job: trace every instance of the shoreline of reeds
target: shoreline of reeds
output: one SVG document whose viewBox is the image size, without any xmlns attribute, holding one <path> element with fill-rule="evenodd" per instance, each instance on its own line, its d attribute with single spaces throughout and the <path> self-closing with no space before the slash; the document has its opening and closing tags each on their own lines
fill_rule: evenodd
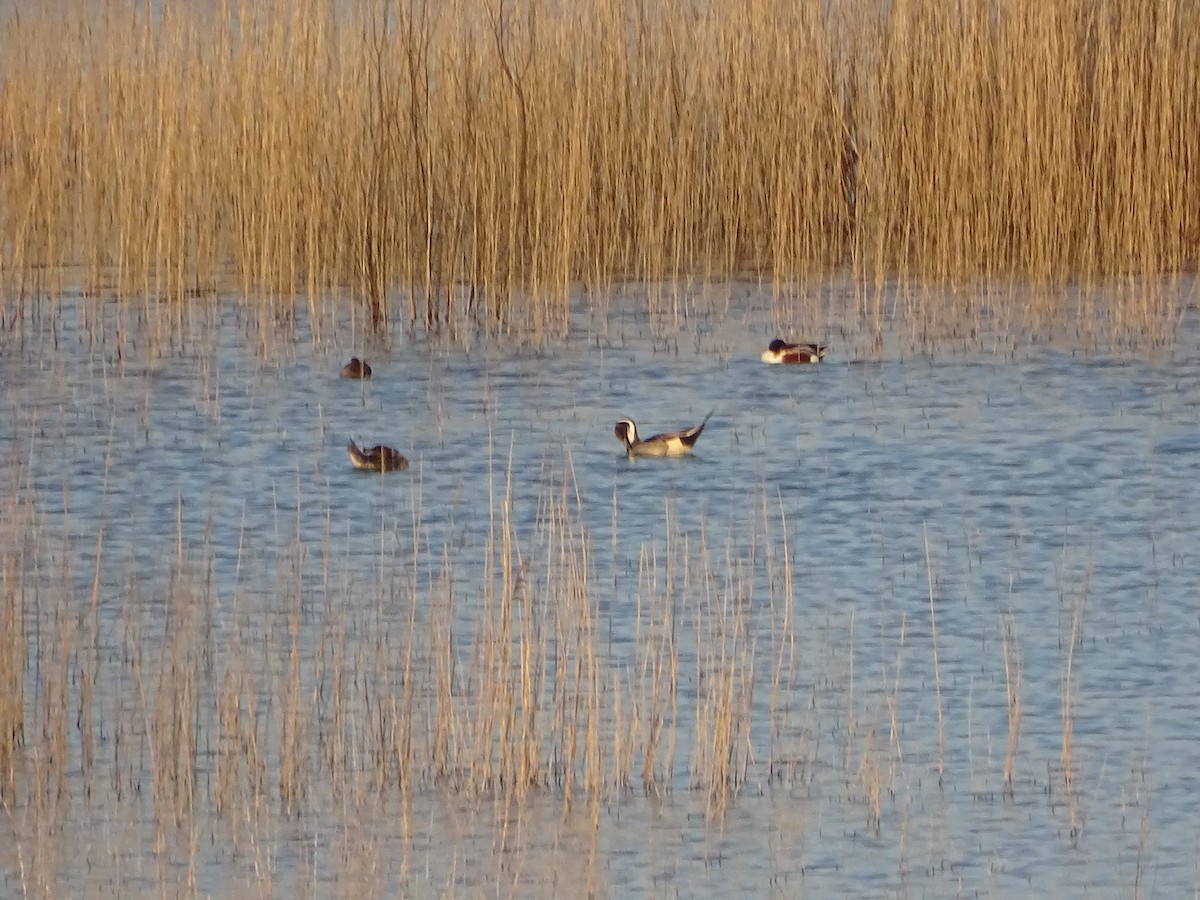
<svg viewBox="0 0 1200 900">
<path fill-rule="evenodd" d="M 614 276 L 653 281 L 680 276 L 718 279 L 753 270 L 781 284 L 836 270 L 867 283 L 1012 278 L 1040 281 L 1147 276 L 1194 269 L 1200 250 L 1200 20 L 1174 3 L 939 2 L 702 4 L 605 2 L 562 6 L 535 0 L 399 4 L 326 2 L 171 5 L 163 8 L 68 1 L 8 15 L 0 36 L 0 306 L 61 290 L 64 268 L 82 266 L 85 287 L 105 285 L 119 296 L 183 299 L 229 278 L 263 303 L 336 294 L 353 298 L 377 328 L 394 319 L 433 329 L 465 317 L 501 328 L 563 332 L 573 285 L 604 287 Z M 1156 305 L 1130 291 L 1130 315 L 1149 316 Z"/>
</svg>

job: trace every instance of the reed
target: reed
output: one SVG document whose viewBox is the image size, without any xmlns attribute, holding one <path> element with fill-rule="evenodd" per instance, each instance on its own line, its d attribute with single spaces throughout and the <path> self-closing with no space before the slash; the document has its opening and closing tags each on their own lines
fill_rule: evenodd
<svg viewBox="0 0 1200 900">
<path fill-rule="evenodd" d="M 18 504 L 13 515 L 0 519 L 0 541 L 6 549 L 0 553 L 0 805 L 7 807 L 16 797 L 19 762 L 25 735 L 26 703 L 25 683 L 29 660 L 29 638 L 25 606 L 24 555 L 26 548 L 21 535 L 27 532 L 32 519 L 32 506 Z"/>
<path fill-rule="evenodd" d="M 941 669 L 938 653 L 938 639 L 936 609 L 936 602 L 938 581 L 935 577 L 929 544 L 927 524 L 923 524 L 922 534 L 928 593 L 930 620 L 930 635 L 937 713 L 938 751 L 938 774 L 940 779 L 945 773 L 945 733 L 944 710 L 942 694 Z"/>
<path fill-rule="evenodd" d="M 1007 722 L 1008 726 L 1004 768 L 1005 792 L 1011 797 L 1015 798 L 1016 758 L 1024 712 L 1022 693 L 1023 662 L 1018 641 L 1015 632 L 1013 617 L 1010 613 L 1004 620 L 1003 647 L 1006 694 Z"/>
<path fill-rule="evenodd" d="M 500 331 L 539 335 L 565 331 L 573 286 L 764 272 L 778 286 L 823 273 L 851 272 L 864 285 L 859 312 L 879 317 L 884 283 L 968 285 L 981 276 L 1054 283 L 1171 272 L 1195 265 L 1200 249 L 1200 208 L 1199 22 L 1185 4 L 1155 2 L 899 2 L 692 4 L 677 0 L 556 4 L 540 0 L 391 4 L 326 0 L 148 7 L 101 0 L 63 0 L 9 15 L 0 32 L 0 298 L 8 316 L 80 279 L 88 290 L 155 303 L 231 287 L 282 315 L 301 296 L 313 311 L 346 297 L 375 328 L 395 319 L 431 329 L 480 322 Z M 1118 298 L 1115 316 L 1136 332 L 1162 313 L 1163 292 L 1143 288 Z M 927 318 L 978 315 L 977 299 L 956 291 L 931 295 Z M 1062 321 L 1078 314 L 1063 294 L 1030 292 L 1026 310 Z"/>
<path fill-rule="evenodd" d="M 1062 730 L 1060 761 L 1063 785 L 1071 794 L 1076 775 L 1076 765 L 1074 755 L 1074 734 L 1077 699 L 1077 677 L 1075 669 L 1075 651 L 1082 639 L 1083 618 L 1088 598 L 1091 578 L 1090 565 L 1084 576 L 1083 582 L 1068 611 L 1070 615 L 1070 629 L 1064 636 L 1066 651 L 1060 689 Z"/>
<path fill-rule="evenodd" d="M 794 626 L 795 603 L 793 566 L 787 534 L 787 516 L 782 497 L 779 495 L 780 557 L 778 561 L 770 554 L 767 558 L 767 568 L 780 576 L 780 580 L 771 579 L 770 598 L 772 612 L 779 622 L 779 628 L 772 631 L 778 633 L 771 679 L 770 704 L 772 727 L 768 757 L 772 761 L 768 771 L 771 779 L 782 778 L 786 768 L 796 763 L 783 752 L 784 734 L 790 725 L 792 712 L 792 688 L 795 679 L 796 653 Z M 763 519 L 768 555 L 772 552 L 771 530 L 766 498 L 764 498 Z"/>
<path fill-rule="evenodd" d="M 684 585 L 685 593 L 700 597 L 693 612 L 698 671 L 695 705 L 695 740 L 691 764 L 691 787 L 705 791 L 710 815 L 720 815 L 745 784 L 753 755 L 749 712 L 752 708 L 757 678 L 750 582 L 736 565 L 730 566 L 724 579 L 713 578 L 708 546 L 703 545 L 699 553 L 706 578 L 701 586 Z"/>
<path fill-rule="evenodd" d="M 712 556 L 705 537 L 668 520 L 670 566 L 639 578 L 638 638 L 628 650 L 611 647 L 599 628 L 591 549 L 572 475 L 568 471 L 535 499 L 539 510 L 535 532 L 517 529 L 512 475 L 496 491 L 480 578 L 461 600 L 458 571 L 468 564 L 445 548 L 432 556 L 419 519 L 413 519 L 411 557 L 381 549 L 377 605 L 345 602 L 361 589 L 331 576 L 329 535 L 319 553 L 316 582 L 306 544 L 284 551 L 271 578 L 283 601 L 266 619 L 237 596 L 219 601 L 214 587 L 212 547 L 172 534 L 164 579 L 136 573 L 122 590 L 115 628 L 110 567 L 99 537 L 91 589 L 77 598 L 68 573 L 52 593 L 39 566 L 46 548 L 16 539 L 6 544 L 0 696 L 3 719 L 4 807 L 34 818 L 38 840 L 32 871 L 53 882 L 55 840 L 78 784 L 99 807 L 109 804 L 132 821 L 151 821 L 163 883 L 170 882 L 173 857 L 194 876 L 197 821 L 224 821 L 232 851 L 271 871 L 262 843 L 272 815 L 298 816 L 327 804 L 356 808 L 392 793 L 402 799 L 436 787 L 468 797 L 497 797 L 519 809 L 531 792 L 560 791 L 568 808 L 581 796 L 593 804 L 629 791 L 639 770 L 644 792 L 661 795 L 677 789 L 673 758 L 680 730 L 694 743 L 688 782 L 702 789 L 715 814 L 738 795 L 756 758 L 756 721 L 767 710 L 754 704 L 759 654 L 746 565 L 734 543 Z M 681 639 L 693 645 L 702 676 L 695 693 L 681 692 Z M 793 641 L 790 602 L 766 623 L 780 655 Z M 771 680 L 776 693 L 790 694 L 790 675 L 776 668 Z M 24 507 L 16 504 L 0 520 L 6 529 L 21 523 Z M 28 573 L 42 586 L 35 599 L 20 585 Z M 409 634 L 392 640 L 397 608 Z M 237 592 L 250 561 L 238 560 Z"/>
</svg>

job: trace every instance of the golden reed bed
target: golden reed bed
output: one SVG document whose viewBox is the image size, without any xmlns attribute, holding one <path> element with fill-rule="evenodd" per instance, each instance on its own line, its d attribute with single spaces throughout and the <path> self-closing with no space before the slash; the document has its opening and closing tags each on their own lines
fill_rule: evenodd
<svg viewBox="0 0 1200 900">
<path fill-rule="evenodd" d="M 793 2 L 450 0 L 446 2 L 268 2 L 149 5 L 66 0 L 6 14 L 0 33 L 0 244 L 3 302 L 60 287 L 63 265 L 82 266 L 84 285 L 138 296 L 183 297 L 232 274 L 247 293 L 282 297 L 338 294 L 359 299 L 377 324 L 398 316 L 431 325 L 463 314 L 555 332 L 564 326 L 570 285 L 756 271 L 784 281 L 826 271 L 848 272 L 867 283 L 889 275 L 926 280 L 1003 277 L 1056 281 L 1190 269 L 1200 250 L 1200 20 L 1190 5 L 1164 0 Z M 1127 314 L 1151 316 L 1153 301 L 1134 292 Z"/>
</svg>

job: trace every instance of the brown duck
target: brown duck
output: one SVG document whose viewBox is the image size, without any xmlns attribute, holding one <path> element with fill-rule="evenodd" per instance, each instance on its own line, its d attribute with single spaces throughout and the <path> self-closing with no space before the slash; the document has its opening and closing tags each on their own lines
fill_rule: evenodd
<svg viewBox="0 0 1200 900">
<path fill-rule="evenodd" d="M 407 458 L 398 451 L 390 447 L 382 445 L 377 445 L 369 449 L 361 448 L 351 439 L 347 447 L 350 459 L 355 468 L 383 473 L 407 469 L 409 464 Z"/>
<path fill-rule="evenodd" d="M 790 343 L 781 339 L 777 339 L 772 341 L 767 350 L 762 353 L 761 358 L 763 362 L 770 364 L 803 364 L 820 362 L 826 354 L 827 347 L 813 343 Z"/>
<path fill-rule="evenodd" d="M 372 374 L 372 370 L 369 364 L 365 360 L 361 360 L 357 357 L 353 357 L 341 370 L 341 377 L 350 379 L 365 380 L 370 379 Z"/>
</svg>

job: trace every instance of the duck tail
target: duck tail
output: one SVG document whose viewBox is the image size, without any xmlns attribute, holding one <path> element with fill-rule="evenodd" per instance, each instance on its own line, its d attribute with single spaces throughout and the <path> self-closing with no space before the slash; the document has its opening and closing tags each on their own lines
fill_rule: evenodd
<svg viewBox="0 0 1200 900">
<path fill-rule="evenodd" d="M 693 447 L 704 430 L 715 409 L 709 413 L 699 425 L 687 431 L 682 437 L 683 442 L 689 447 Z"/>
</svg>

